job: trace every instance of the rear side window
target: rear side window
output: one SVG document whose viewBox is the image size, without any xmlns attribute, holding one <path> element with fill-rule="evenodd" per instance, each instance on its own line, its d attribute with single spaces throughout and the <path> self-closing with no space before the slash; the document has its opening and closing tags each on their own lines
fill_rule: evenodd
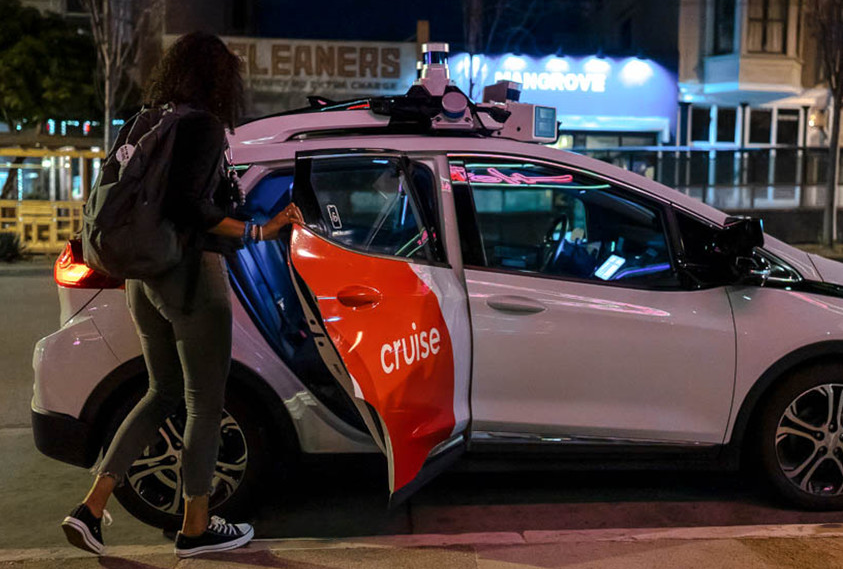
<svg viewBox="0 0 843 569">
<path fill-rule="evenodd" d="M 468 160 L 452 164 L 451 177 L 455 184 L 467 183 L 471 190 L 486 267 L 503 270 L 658 288 L 677 286 L 677 279 L 673 269 L 661 209 L 646 203 L 628 191 L 575 171 L 533 163 L 525 160 Z"/>
<path fill-rule="evenodd" d="M 335 241 L 359 252 L 407 258 L 432 260 L 431 233 L 427 228 L 411 189 L 413 183 L 426 178 L 418 175 L 411 180 L 398 157 L 349 156 L 343 157 L 314 158 L 311 163 L 309 182 L 320 208 L 323 234 Z M 424 188 L 430 195 L 434 188 Z M 432 184 L 432 175 L 427 183 Z"/>
</svg>

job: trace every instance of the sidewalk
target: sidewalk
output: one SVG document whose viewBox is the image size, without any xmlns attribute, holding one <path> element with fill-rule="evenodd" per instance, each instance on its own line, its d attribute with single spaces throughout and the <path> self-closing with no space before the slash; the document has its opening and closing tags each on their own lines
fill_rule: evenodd
<svg viewBox="0 0 843 569">
<path fill-rule="evenodd" d="M 827 569 L 843 567 L 843 524 L 762 526 L 541 532 L 390 536 L 337 540 L 278 540 L 256 541 L 243 549 L 184 560 L 174 557 L 171 545 L 137 546 L 117 546 L 110 549 L 107 556 L 98 558 L 72 548 L 16 550 L 0 550 L 0 567 L 12 569 L 47 568 L 73 569 L 90 567 L 125 568 L 217 567 L 315 569 L 319 568 L 366 569 L 394 568 L 479 569 L 557 568 L 624 569 L 664 568 L 677 569 Z"/>
<path fill-rule="evenodd" d="M 52 273 L 53 267 L 56 260 L 56 255 L 32 255 L 21 260 L 9 263 L 0 261 L 0 277 L 5 276 L 15 276 L 48 275 Z"/>
</svg>

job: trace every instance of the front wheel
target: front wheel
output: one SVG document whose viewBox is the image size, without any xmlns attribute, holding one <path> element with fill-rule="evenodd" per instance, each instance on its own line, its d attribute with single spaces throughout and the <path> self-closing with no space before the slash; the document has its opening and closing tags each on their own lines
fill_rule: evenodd
<svg viewBox="0 0 843 569">
<path fill-rule="evenodd" d="M 175 529 L 181 525 L 184 509 L 181 454 L 186 415 L 183 403 L 177 412 L 167 418 L 159 430 L 155 440 L 131 466 L 122 485 L 116 488 L 114 493 L 120 503 L 135 517 L 148 524 L 165 529 Z M 247 513 L 251 503 L 251 497 L 259 484 L 265 460 L 265 447 L 259 422 L 260 415 L 251 410 L 244 399 L 235 392 L 228 392 L 220 425 L 221 441 L 212 483 L 209 507 L 211 513 L 234 519 Z M 124 418 L 141 397 L 136 396 L 125 402 L 123 407 L 115 413 L 108 432 L 109 444 Z"/>
<path fill-rule="evenodd" d="M 758 427 L 758 450 L 761 467 L 768 480 L 780 495 L 797 506 L 812 510 L 843 510 L 843 385 L 843 363 L 823 363 L 799 370 L 774 389 L 763 408 Z"/>
</svg>

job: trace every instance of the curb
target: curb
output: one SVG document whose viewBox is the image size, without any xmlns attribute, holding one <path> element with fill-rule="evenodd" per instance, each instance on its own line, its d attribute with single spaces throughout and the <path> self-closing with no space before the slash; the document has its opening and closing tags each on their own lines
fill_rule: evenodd
<svg viewBox="0 0 843 569">
<path fill-rule="evenodd" d="M 45 262 L 41 261 L 37 262 L 22 261 L 17 263 L 8 263 L 0 262 L 0 276 L 26 276 L 47 275 L 52 274 L 54 262 Z"/>
<path fill-rule="evenodd" d="M 510 547 L 570 543 L 743 540 L 762 539 L 792 539 L 843 538 L 843 524 L 801 524 L 795 525 L 717 526 L 710 527 L 577 530 L 473 533 L 459 534 L 429 534 L 378 536 L 343 539 L 298 538 L 292 539 L 255 539 L 247 547 L 225 553 L 232 556 L 253 554 L 257 551 L 370 549 L 391 549 L 466 546 L 485 546 Z M 0 550 L 0 563 L 35 560 L 59 560 L 83 558 L 93 558 L 91 554 L 72 547 L 12 549 Z M 173 544 L 144 546 L 122 545 L 107 547 L 105 557 L 140 557 L 156 555 L 173 555 Z"/>
</svg>

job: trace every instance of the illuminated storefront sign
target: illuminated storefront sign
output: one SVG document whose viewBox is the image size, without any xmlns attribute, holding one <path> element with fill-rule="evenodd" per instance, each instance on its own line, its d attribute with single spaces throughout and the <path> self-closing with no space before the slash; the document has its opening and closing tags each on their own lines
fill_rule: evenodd
<svg viewBox="0 0 843 569">
<path fill-rule="evenodd" d="M 482 87 L 500 80 L 516 81 L 522 85 L 521 101 L 556 107 L 563 126 L 575 130 L 661 131 L 665 139 L 673 129 L 677 108 L 677 79 L 675 74 L 652 60 L 636 58 L 582 57 L 564 57 L 552 56 L 537 58 L 509 54 L 493 56 L 454 54 L 450 61 L 452 79 L 476 100 L 482 98 Z"/>
<path fill-rule="evenodd" d="M 404 93 L 415 78 L 416 44 L 407 42 L 357 42 L 236 37 L 222 37 L 228 46 L 243 62 L 243 76 L 247 87 L 256 92 L 320 94 L 327 97 L 339 92 L 348 97 L 363 95 L 384 95 Z M 169 35 L 164 38 L 165 48 L 177 38 Z"/>
</svg>

